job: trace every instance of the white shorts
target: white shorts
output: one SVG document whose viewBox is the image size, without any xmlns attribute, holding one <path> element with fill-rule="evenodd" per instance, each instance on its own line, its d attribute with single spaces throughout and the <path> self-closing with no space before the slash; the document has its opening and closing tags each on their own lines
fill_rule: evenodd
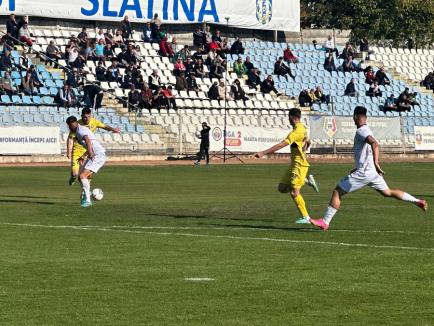
<svg viewBox="0 0 434 326">
<path fill-rule="evenodd" d="M 358 170 L 345 177 L 340 181 L 338 185 L 341 189 L 347 193 L 350 193 L 358 190 L 366 186 L 368 186 L 376 190 L 383 191 L 389 189 L 388 185 L 382 176 L 378 174 L 375 170 L 367 171 L 360 171 Z"/>
<path fill-rule="evenodd" d="M 95 173 L 97 173 L 103 166 L 105 164 L 106 158 L 105 154 L 95 154 L 95 157 L 92 159 L 89 157 L 85 163 L 83 168 L 91 171 Z"/>
</svg>

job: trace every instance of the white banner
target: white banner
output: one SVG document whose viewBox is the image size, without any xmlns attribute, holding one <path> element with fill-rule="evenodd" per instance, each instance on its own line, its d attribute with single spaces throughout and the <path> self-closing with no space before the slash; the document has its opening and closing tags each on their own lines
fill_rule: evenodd
<svg viewBox="0 0 434 326">
<path fill-rule="evenodd" d="M 253 153 L 264 150 L 282 141 L 288 134 L 291 130 L 276 128 L 254 127 L 247 127 L 243 126 L 239 127 L 235 126 L 227 126 L 227 131 L 226 146 L 230 151 L 237 152 Z M 220 151 L 223 147 L 224 140 L 223 139 L 223 134 L 224 126 L 213 126 L 210 135 L 210 151 Z M 290 145 L 277 152 L 280 153 L 290 153 Z"/>
<path fill-rule="evenodd" d="M 0 14 L 6 15 L 13 12 L 19 15 L 25 15 L 55 18 L 112 21 L 120 21 L 126 14 L 131 21 L 143 23 L 151 19 L 156 12 L 163 23 L 197 23 L 205 21 L 210 23 L 225 24 L 228 16 L 230 26 L 242 28 L 300 32 L 300 0 L 72 0 L 68 1 L 50 0 L 0 0 Z"/>
<path fill-rule="evenodd" d="M 414 127 L 415 137 L 415 150 L 434 150 L 434 127 L 428 127 L 416 126 Z"/>
<path fill-rule="evenodd" d="M 22 155 L 35 154 L 61 154 L 60 141 L 60 132 L 59 127 L 23 127 L 15 126 L 13 127 L 0 127 L 0 154 L 18 154 Z"/>
</svg>

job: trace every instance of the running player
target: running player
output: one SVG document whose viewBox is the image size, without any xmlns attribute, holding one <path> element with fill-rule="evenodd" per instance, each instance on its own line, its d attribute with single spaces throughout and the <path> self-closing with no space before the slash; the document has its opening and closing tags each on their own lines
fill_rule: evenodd
<svg viewBox="0 0 434 326">
<path fill-rule="evenodd" d="M 310 141 L 308 138 L 306 127 L 301 122 L 301 110 L 294 108 L 289 111 L 289 120 L 293 129 L 283 141 L 266 150 L 256 153 L 255 157 L 260 158 L 268 154 L 273 153 L 289 145 L 291 146 L 291 164 L 289 169 L 287 170 L 278 186 L 278 191 L 281 193 L 290 193 L 302 217 L 295 222 L 298 224 L 309 224 L 310 219 L 305 202 L 301 194 L 301 189 L 305 183 L 312 186 L 317 192 L 319 190 L 312 174 L 307 177 L 309 166 L 305 153 L 308 149 L 310 145 Z"/>
<path fill-rule="evenodd" d="M 81 206 L 86 207 L 92 206 L 91 198 L 90 181 L 93 174 L 98 172 L 102 167 L 106 160 L 105 150 L 102 146 L 96 139 L 95 135 L 86 127 L 79 124 L 75 116 L 71 116 L 67 118 L 66 122 L 71 132 L 74 132 L 76 136 L 76 140 L 86 149 L 87 158 L 81 170 L 79 177 L 82 189 Z"/>
<path fill-rule="evenodd" d="M 71 175 L 69 181 L 69 185 L 72 186 L 75 182 L 80 170 L 81 165 L 85 160 L 84 154 L 86 153 L 86 149 L 76 141 L 76 137 L 74 132 L 70 132 L 68 137 L 67 146 L 67 155 L 68 159 L 71 159 Z M 81 115 L 82 119 L 78 120 L 79 125 L 88 127 L 94 134 L 97 129 L 103 129 L 111 132 L 118 133 L 120 132 L 120 129 L 111 127 L 92 117 L 91 109 L 87 108 L 84 108 Z"/>
<path fill-rule="evenodd" d="M 407 193 L 400 190 L 390 189 L 383 177 L 384 173 L 379 164 L 379 145 L 372 132 L 367 125 L 367 110 L 363 107 L 359 106 L 354 109 L 353 118 L 357 128 L 354 140 L 354 149 L 355 167 L 348 176 L 344 177 L 339 183 L 334 190 L 327 211 L 322 219 L 310 219 L 311 224 L 325 230 L 329 229 L 329 224 L 340 207 L 342 197 L 348 193 L 354 192 L 366 186 L 369 186 L 377 191 L 385 197 L 391 197 L 412 203 L 421 208 L 422 210 L 427 211 L 428 205 L 426 200 L 418 199 Z"/>
</svg>

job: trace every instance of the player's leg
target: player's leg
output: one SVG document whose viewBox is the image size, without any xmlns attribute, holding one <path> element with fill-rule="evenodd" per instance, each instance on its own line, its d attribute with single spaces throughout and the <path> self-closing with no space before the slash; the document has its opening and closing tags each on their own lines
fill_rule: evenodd
<svg viewBox="0 0 434 326">
<path fill-rule="evenodd" d="M 75 182 L 80 172 L 80 166 L 79 157 L 76 157 L 73 153 L 71 160 L 71 171 L 70 178 L 68 182 L 68 183 L 71 187 Z"/>
<path fill-rule="evenodd" d="M 204 148 L 206 163 L 208 166 L 209 162 L 209 146 L 205 146 Z"/>
<path fill-rule="evenodd" d="M 316 192 L 319 192 L 319 187 L 314 177 L 314 175 L 310 174 L 305 180 L 305 184 L 312 187 Z"/>
<path fill-rule="evenodd" d="M 204 153 L 204 148 L 202 144 L 201 143 L 199 153 L 196 163 L 195 161 L 195 165 L 199 165 L 203 157 Z"/>
<path fill-rule="evenodd" d="M 82 190 L 84 194 L 84 198 L 82 199 L 81 206 L 83 207 L 87 207 L 92 205 L 91 202 L 91 196 L 90 183 L 89 181 L 93 173 L 93 172 L 85 168 L 81 171 L 81 172 L 79 177 L 82 188 Z"/>
</svg>

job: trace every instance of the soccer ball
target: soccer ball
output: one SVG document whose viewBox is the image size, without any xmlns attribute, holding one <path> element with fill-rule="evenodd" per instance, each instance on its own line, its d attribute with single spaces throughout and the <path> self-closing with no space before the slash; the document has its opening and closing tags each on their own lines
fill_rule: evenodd
<svg viewBox="0 0 434 326">
<path fill-rule="evenodd" d="M 103 191 L 100 189 L 94 189 L 92 192 L 92 196 L 94 200 L 99 201 L 103 199 L 104 195 Z"/>
</svg>

